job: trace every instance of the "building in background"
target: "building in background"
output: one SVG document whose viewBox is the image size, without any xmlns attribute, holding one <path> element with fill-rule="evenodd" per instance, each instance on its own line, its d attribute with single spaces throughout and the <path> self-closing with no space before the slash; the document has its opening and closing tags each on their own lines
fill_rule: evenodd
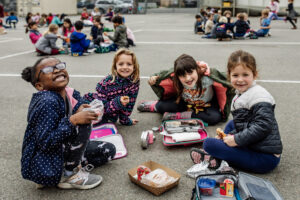
<svg viewBox="0 0 300 200">
<path fill-rule="evenodd" d="M 29 12 L 35 13 L 39 12 L 40 13 L 48 13 L 59 14 L 63 13 L 71 15 L 73 14 L 77 14 L 77 7 L 76 9 L 77 0 L 17 0 L 17 9 L 18 13 L 20 16 L 24 16 Z"/>
</svg>

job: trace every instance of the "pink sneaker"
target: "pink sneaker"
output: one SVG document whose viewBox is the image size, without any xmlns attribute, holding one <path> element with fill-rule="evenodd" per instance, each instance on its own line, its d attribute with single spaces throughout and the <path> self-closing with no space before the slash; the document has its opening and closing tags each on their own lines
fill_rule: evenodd
<svg viewBox="0 0 300 200">
<path fill-rule="evenodd" d="M 138 106 L 137 109 L 138 111 L 143 112 L 156 112 L 155 107 L 155 106 L 158 101 L 141 101 Z"/>
</svg>

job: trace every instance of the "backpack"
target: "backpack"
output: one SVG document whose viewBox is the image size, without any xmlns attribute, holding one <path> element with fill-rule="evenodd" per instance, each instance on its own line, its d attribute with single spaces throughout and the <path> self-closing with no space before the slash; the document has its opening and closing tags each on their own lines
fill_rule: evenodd
<svg viewBox="0 0 300 200">
<path fill-rule="evenodd" d="M 224 172 L 219 172 L 215 172 L 217 173 L 200 175 L 196 178 L 196 182 L 195 187 L 193 191 L 191 200 L 244 200 L 283 200 L 283 199 L 278 191 L 271 182 L 263 179 L 243 172 L 235 173 L 230 171 Z M 216 185 L 211 184 L 211 187 L 205 187 L 200 184 L 204 181 L 210 181 Z M 223 182 L 230 181 L 234 183 L 233 187 L 228 187 Z M 231 198 L 220 194 L 224 192 L 233 196 Z"/>
<path fill-rule="evenodd" d="M 222 23 L 224 24 L 218 24 L 216 28 L 216 33 L 226 33 L 226 24 Z"/>
</svg>

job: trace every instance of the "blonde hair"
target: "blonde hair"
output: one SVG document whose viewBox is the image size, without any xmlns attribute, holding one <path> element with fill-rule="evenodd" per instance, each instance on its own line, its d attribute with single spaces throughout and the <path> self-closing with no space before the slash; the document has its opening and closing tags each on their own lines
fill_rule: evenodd
<svg viewBox="0 0 300 200">
<path fill-rule="evenodd" d="M 221 18 L 220 16 L 219 23 L 227 23 L 228 21 L 226 17 L 222 16 Z"/>
<path fill-rule="evenodd" d="M 243 13 L 238 13 L 237 16 L 238 19 L 242 21 L 246 20 L 245 19 L 245 14 Z"/>
<path fill-rule="evenodd" d="M 229 10 L 225 10 L 223 14 L 225 16 L 228 14 L 232 15 L 232 12 Z"/>
<path fill-rule="evenodd" d="M 270 11 L 268 10 L 270 9 L 263 9 L 261 13 L 263 14 L 261 15 L 268 16 Z"/>
<path fill-rule="evenodd" d="M 52 33 L 57 30 L 58 30 L 58 25 L 54 24 L 50 24 L 47 31 L 45 32 L 44 32 L 43 36 L 48 35 L 46 34 Z"/>
<path fill-rule="evenodd" d="M 113 78 L 111 82 L 114 82 L 116 77 L 117 76 L 118 76 L 116 65 L 120 56 L 124 54 L 126 55 L 130 55 L 132 58 L 133 67 L 134 67 L 132 76 L 134 84 L 135 83 L 140 80 L 140 74 L 139 65 L 136 57 L 133 51 L 131 51 L 127 49 L 121 48 L 123 49 L 118 50 L 115 55 L 113 61 L 111 70 L 111 74 Z"/>
<path fill-rule="evenodd" d="M 256 61 L 253 55 L 247 52 L 242 50 L 238 50 L 238 51 L 233 52 L 230 56 L 228 60 L 227 69 L 227 77 L 229 81 L 230 79 L 230 74 L 233 69 L 238 66 L 241 65 L 246 68 L 250 69 L 252 72 L 254 77 L 257 76 L 258 72 L 257 70 Z"/>
</svg>

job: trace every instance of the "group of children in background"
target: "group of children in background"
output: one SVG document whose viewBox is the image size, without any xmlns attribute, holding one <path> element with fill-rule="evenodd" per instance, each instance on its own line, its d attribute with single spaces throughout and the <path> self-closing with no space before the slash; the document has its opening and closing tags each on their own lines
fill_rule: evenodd
<svg viewBox="0 0 300 200">
<path fill-rule="evenodd" d="M 42 35 L 38 30 L 39 25 L 36 21 L 30 20 L 27 26 L 26 33 L 30 32 L 29 36 L 32 42 L 35 46 L 38 53 L 38 55 L 45 55 L 68 54 L 70 49 L 72 56 L 78 56 L 85 55 L 89 54 L 88 49 L 95 49 L 95 53 L 106 53 L 111 51 L 115 51 L 119 48 L 127 48 L 130 46 L 134 46 L 135 39 L 133 34 L 131 30 L 124 25 L 124 17 L 117 15 L 112 18 L 112 22 L 114 26 L 114 30 L 103 26 L 105 25 L 101 21 L 101 15 L 94 15 L 90 35 L 89 37 L 82 32 L 84 28 L 84 24 L 83 17 L 79 20 L 74 23 L 74 26 L 69 18 L 64 18 L 61 29 L 61 33 L 59 35 L 59 25 L 51 22 L 48 26 L 48 30 Z M 58 38 L 63 40 L 63 46 L 59 48 L 56 44 Z M 111 42 L 103 40 L 106 35 Z M 114 32 L 113 36 L 108 34 L 107 32 Z M 55 19 L 54 17 L 52 21 Z"/>
<path fill-rule="evenodd" d="M 237 20 L 234 22 L 231 15 L 232 15 L 231 11 L 227 10 L 222 15 L 220 10 L 214 10 L 212 11 L 210 7 L 206 11 L 201 9 L 201 12 L 195 16 L 196 20 L 194 27 L 194 32 L 197 34 L 204 34 L 203 38 L 212 38 L 220 40 L 227 40 L 244 38 L 248 37 L 251 39 L 256 39 L 259 37 L 264 37 L 269 35 L 270 25 L 272 20 L 282 20 L 289 21 L 293 25 L 292 29 L 297 29 L 295 23 L 297 23 L 297 13 L 294 9 L 293 4 L 293 0 L 289 0 L 288 8 L 287 9 L 288 13 L 287 17 L 278 17 L 279 5 L 279 0 L 271 0 L 270 4 L 267 8 L 262 10 L 261 14 L 260 23 L 260 29 L 256 31 L 250 28 L 250 22 L 247 13 L 237 13 Z"/>
<path fill-rule="evenodd" d="M 89 107 L 88 103 L 96 99 L 101 100 L 105 106 L 102 120 L 100 124 L 110 122 L 116 123 L 118 121 L 123 125 L 137 125 L 138 120 L 130 118 L 138 95 L 140 84 L 140 74 L 138 61 L 134 53 L 126 49 L 120 49 L 115 55 L 111 69 L 111 73 L 97 84 L 96 92 L 88 93 L 81 97 L 79 92 L 68 87 L 69 79 L 65 63 L 53 57 L 45 57 L 40 59 L 31 67 L 25 68 L 22 73 L 22 78 L 33 85 L 39 91 L 33 95 L 28 112 L 28 123 L 25 134 L 22 149 L 21 170 L 23 178 L 36 182 L 38 187 L 51 186 L 56 186 L 63 189 L 89 189 L 98 186 L 102 180 L 101 176 L 88 173 L 91 166 L 98 167 L 112 159 L 116 151 L 114 145 L 106 142 L 99 144 L 89 140 L 92 126 L 91 121 L 97 119 L 97 114 L 83 109 Z M 282 151 L 282 146 L 279 131 L 274 112 L 275 101 L 268 91 L 254 82 L 258 76 L 255 58 L 248 52 L 240 50 L 230 54 L 227 65 L 227 76 L 216 69 L 210 68 L 203 62 L 196 62 L 191 56 L 184 54 L 177 58 L 172 69 L 155 74 L 148 79 L 150 85 L 159 98 L 159 101 L 143 101 L 138 106 L 138 111 L 159 112 L 164 114 L 164 119 L 198 118 L 210 125 L 214 125 L 222 121 L 226 121 L 231 111 L 234 119 L 228 122 L 225 129 L 226 137 L 207 138 L 204 142 L 203 149 L 192 149 L 190 153 L 193 163 L 199 163 L 205 160 L 209 162 L 209 167 L 216 168 L 222 159 L 228 161 L 230 165 L 246 170 L 258 173 L 266 173 L 271 171 L 279 164 Z"/>
</svg>

